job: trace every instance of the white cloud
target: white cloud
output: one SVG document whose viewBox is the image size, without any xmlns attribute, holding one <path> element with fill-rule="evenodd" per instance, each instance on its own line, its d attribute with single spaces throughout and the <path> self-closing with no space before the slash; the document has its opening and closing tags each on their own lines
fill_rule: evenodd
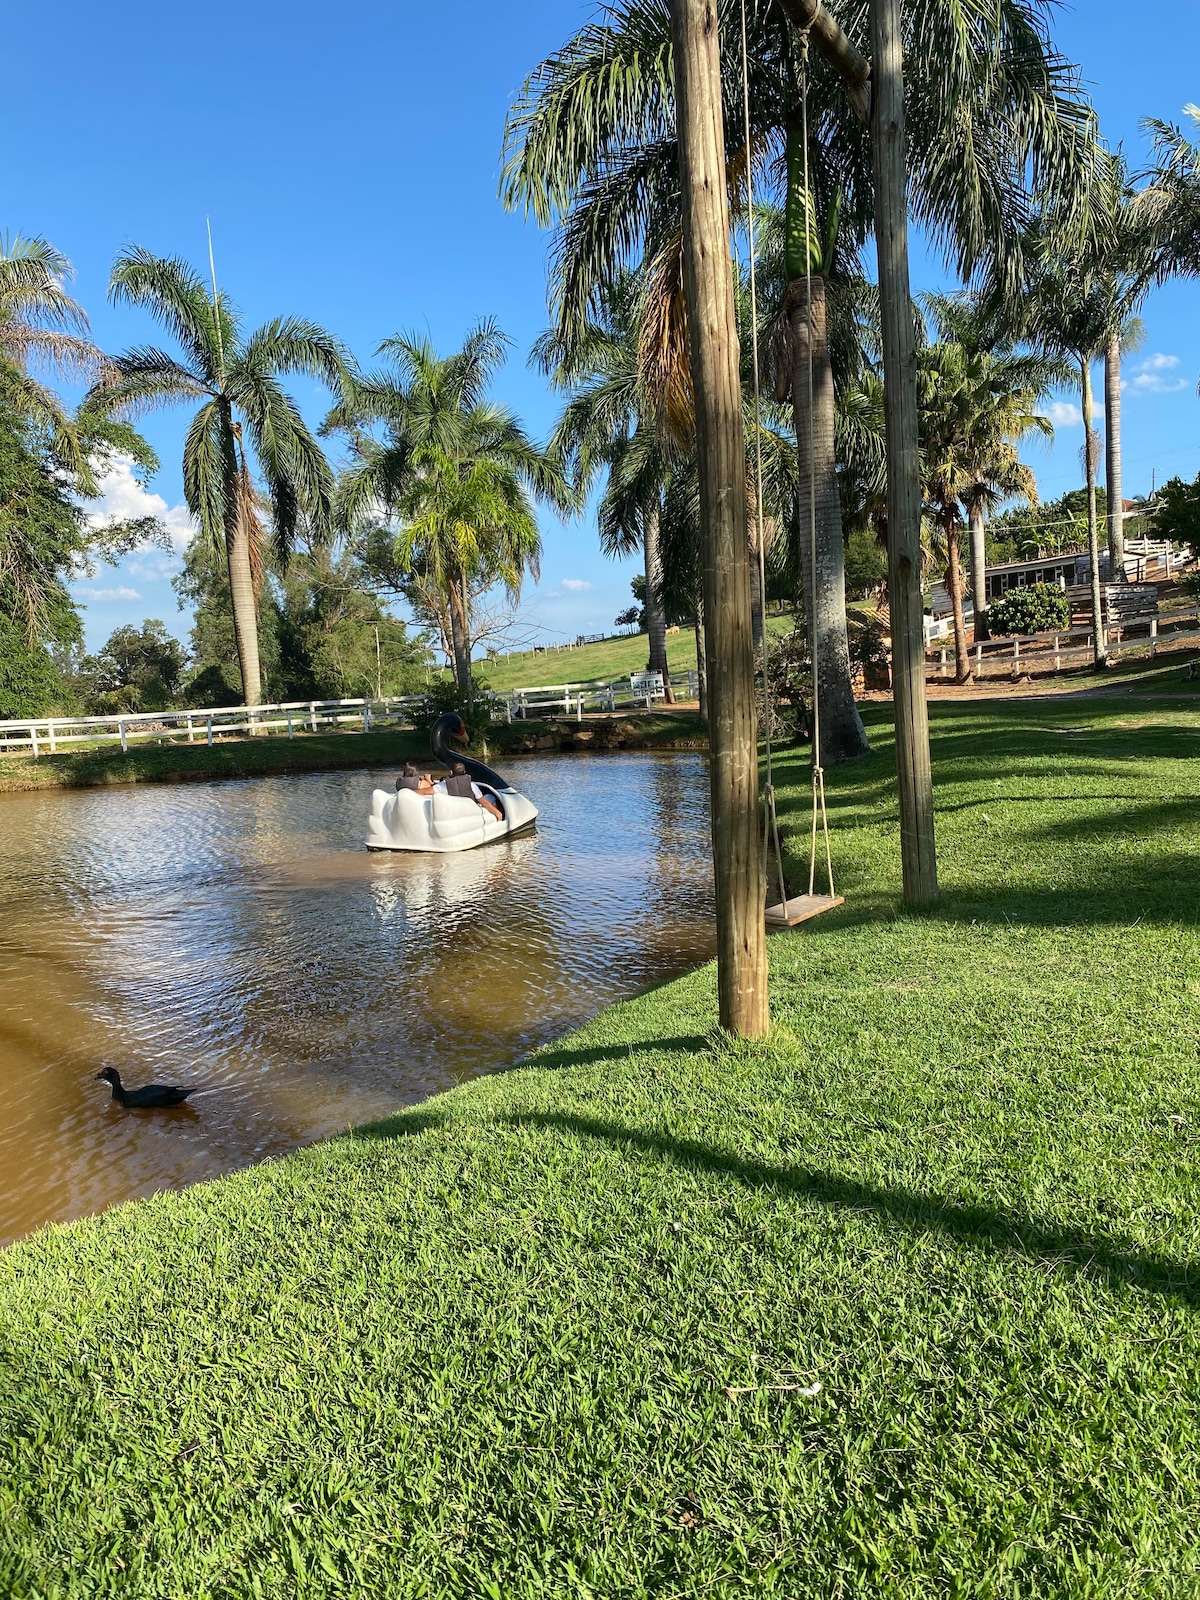
<svg viewBox="0 0 1200 1600">
<path fill-rule="evenodd" d="M 1189 381 L 1185 377 L 1173 375 L 1180 364 L 1180 358 L 1176 355 L 1156 352 L 1140 363 L 1134 377 L 1130 380 L 1128 387 L 1132 393 L 1165 394 L 1179 392 L 1189 387 Z"/>
<path fill-rule="evenodd" d="M 585 591 L 591 588 L 591 584 L 588 580 L 572 579 L 562 579 L 560 587 L 569 592 L 578 592 Z"/>
<path fill-rule="evenodd" d="M 89 509 L 88 520 L 93 527 L 102 527 L 113 521 L 122 521 L 153 517 L 165 524 L 171 537 L 172 545 L 177 552 L 183 552 L 197 531 L 184 503 L 170 508 L 163 497 L 144 488 L 135 477 L 133 459 L 123 454 L 115 454 L 106 473 L 99 480 L 101 493 L 97 501 L 89 502 L 99 508 L 94 511 Z"/>
<path fill-rule="evenodd" d="M 138 590 L 124 586 L 112 588 L 91 588 L 83 591 L 88 598 L 101 601 L 119 602 L 124 601 L 139 601 L 142 597 Z"/>
<path fill-rule="evenodd" d="M 1040 414 L 1047 418 L 1055 428 L 1082 426 L 1083 418 L 1081 408 L 1072 402 L 1062 401 L 1054 401 Z"/>
</svg>

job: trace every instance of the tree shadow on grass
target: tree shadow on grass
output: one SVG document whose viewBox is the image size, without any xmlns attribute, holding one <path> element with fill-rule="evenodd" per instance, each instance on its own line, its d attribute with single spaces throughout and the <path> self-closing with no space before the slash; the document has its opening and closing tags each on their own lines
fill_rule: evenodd
<svg viewBox="0 0 1200 1600">
<path fill-rule="evenodd" d="M 502 1116 L 495 1121 L 517 1129 L 544 1129 L 605 1142 L 622 1151 L 661 1160 L 702 1173 L 715 1173 L 747 1188 L 771 1192 L 827 1208 L 869 1213 L 914 1234 L 946 1237 L 964 1245 L 1064 1268 L 1121 1290 L 1138 1289 L 1161 1295 L 1187 1308 L 1200 1308 L 1200 1264 L 1173 1258 L 1118 1239 L 1086 1236 L 1039 1217 L 1003 1212 L 987 1206 L 957 1202 L 947 1196 L 873 1184 L 809 1168 L 768 1164 L 702 1142 L 570 1113 L 528 1111 Z M 353 1132 L 355 1138 L 384 1139 L 414 1136 L 447 1125 L 451 1119 L 424 1111 Z M 603 1051 L 571 1052 L 572 1060 L 601 1058 Z M 610 1060 L 625 1053 L 608 1046 Z"/>
</svg>

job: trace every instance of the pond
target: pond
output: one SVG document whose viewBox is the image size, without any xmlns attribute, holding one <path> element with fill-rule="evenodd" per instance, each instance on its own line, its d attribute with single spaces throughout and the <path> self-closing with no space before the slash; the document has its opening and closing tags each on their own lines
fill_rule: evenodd
<svg viewBox="0 0 1200 1600">
<path fill-rule="evenodd" d="M 371 789 L 393 775 L 351 772 L 226 783 L 19 794 L 0 798 L 0 1241 L 131 1198 L 207 1179 L 389 1113 L 512 1060 L 591 1016 L 605 1004 L 707 959 L 714 950 L 706 772 L 700 755 L 534 757 L 512 765 L 512 779 L 541 809 L 537 832 L 458 856 L 371 854 L 362 847 Z M 190 1106 L 168 1113 L 122 1111 L 93 1075 L 113 1065 L 130 1087 L 153 1081 L 202 1087 Z"/>
</svg>

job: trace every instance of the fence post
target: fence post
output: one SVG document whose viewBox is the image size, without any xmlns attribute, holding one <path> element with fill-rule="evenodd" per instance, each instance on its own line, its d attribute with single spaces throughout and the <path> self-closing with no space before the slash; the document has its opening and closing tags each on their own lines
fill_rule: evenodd
<svg viewBox="0 0 1200 1600">
<path fill-rule="evenodd" d="M 1155 658 L 1158 629 L 1158 621 L 1157 617 L 1152 617 L 1150 621 L 1150 658 L 1153 662 Z"/>
<path fill-rule="evenodd" d="M 190 712 L 187 719 L 188 743 L 194 743 L 194 732 L 193 719 Z"/>
<path fill-rule="evenodd" d="M 53 720 L 49 720 L 47 725 L 48 731 L 48 736 L 51 754 L 56 754 L 56 740 Z"/>
<path fill-rule="evenodd" d="M 207 743 L 210 748 L 213 744 L 213 723 L 211 713 L 207 718 Z"/>
<path fill-rule="evenodd" d="M 979 677 L 982 675 L 982 643 L 976 643 L 976 676 Z"/>
<path fill-rule="evenodd" d="M 128 753 L 128 747 L 125 723 L 123 719 L 118 719 L 118 728 L 123 755 Z"/>
<path fill-rule="evenodd" d="M 940 663 L 939 670 L 939 676 L 943 677 L 947 676 L 947 651 L 943 648 L 939 648 L 939 659 Z"/>
<path fill-rule="evenodd" d="M 314 735 L 317 731 L 317 725 L 315 709 L 315 702 L 310 701 L 309 707 L 310 721 L 310 729 Z"/>
<path fill-rule="evenodd" d="M 35 725 L 30 724 L 30 740 L 34 759 L 38 759 L 40 754 Z"/>
<path fill-rule="evenodd" d="M 287 736 L 290 740 L 294 738 L 293 720 L 291 711 L 287 711 Z"/>
<path fill-rule="evenodd" d="M 366 734 L 370 732 L 370 711 L 369 704 L 364 703 L 363 712 L 363 733 Z"/>
<path fill-rule="evenodd" d="M 1014 678 L 1019 677 L 1019 666 L 1020 662 L 1019 651 L 1019 639 L 1014 636 L 1013 647 L 1013 674 Z"/>
<path fill-rule="evenodd" d="M 1060 671 L 1060 644 L 1059 635 L 1054 635 L 1054 670 L 1056 674 Z"/>
</svg>

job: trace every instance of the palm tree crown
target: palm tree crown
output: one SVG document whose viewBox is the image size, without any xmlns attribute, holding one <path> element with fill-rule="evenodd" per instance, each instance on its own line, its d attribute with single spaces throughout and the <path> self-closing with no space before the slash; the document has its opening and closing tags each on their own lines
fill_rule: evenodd
<svg viewBox="0 0 1200 1600">
<path fill-rule="evenodd" d="M 276 553 L 285 560 L 301 521 L 318 540 L 332 531 L 333 478 L 325 456 L 280 378 L 287 373 L 315 377 L 340 395 L 350 381 L 350 362 L 342 346 L 319 326 L 298 318 L 276 318 L 248 335 L 224 295 L 210 290 L 186 262 L 133 248 L 119 255 L 111 276 L 110 298 L 147 309 L 181 349 L 178 357 L 156 347 L 138 347 L 113 360 L 108 372 L 88 397 L 88 404 L 109 413 L 135 415 L 162 404 L 197 403 L 184 445 L 183 468 L 185 498 L 205 542 L 226 556 L 245 703 L 256 704 L 261 692 L 257 631 L 257 593 L 261 581 L 265 537 L 252 461 L 265 484 Z"/>
<path fill-rule="evenodd" d="M 572 501 L 560 463 L 532 441 L 511 412 L 487 398 L 491 381 L 506 357 L 509 342 L 490 319 L 476 326 L 458 353 L 440 359 L 428 342 L 401 335 L 383 342 L 377 353 L 390 358 L 391 368 L 357 381 L 326 419 L 325 430 L 347 433 L 353 458 L 338 487 L 338 522 L 347 529 L 369 525 L 381 513 L 394 524 L 394 552 L 399 568 L 419 578 L 438 611 L 438 621 L 450 643 L 457 684 L 466 695 L 471 691 L 470 600 L 480 587 L 501 582 L 516 603 L 525 573 L 538 574 L 541 544 L 533 501 L 542 499 L 565 511 Z"/>
</svg>

